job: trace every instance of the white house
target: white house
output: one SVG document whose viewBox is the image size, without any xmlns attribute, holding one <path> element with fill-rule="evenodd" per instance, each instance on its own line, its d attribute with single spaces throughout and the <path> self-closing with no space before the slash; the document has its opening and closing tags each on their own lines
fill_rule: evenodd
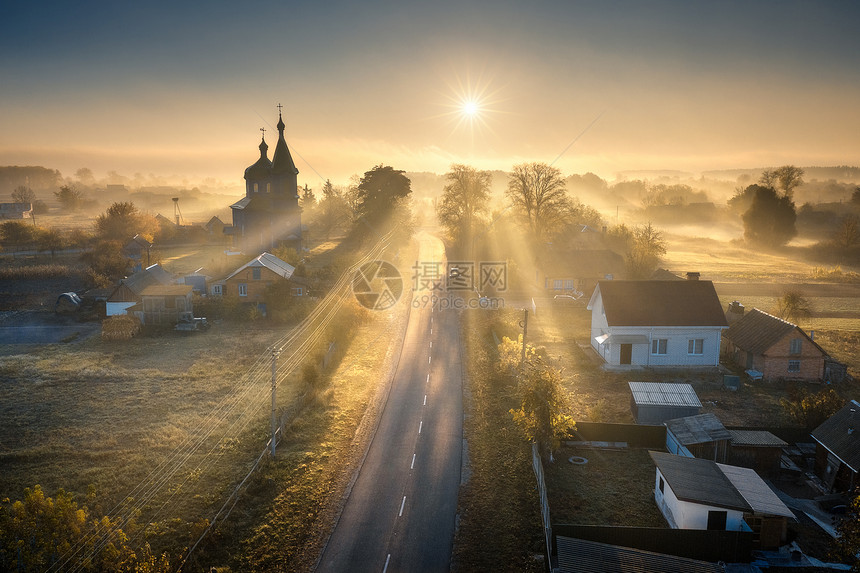
<svg viewBox="0 0 860 573">
<path fill-rule="evenodd" d="M 672 528 L 683 529 L 741 531 L 751 531 L 759 534 L 762 547 L 778 547 L 785 539 L 788 519 L 794 519 L 793 513 L 752 469 L 727 465 L 700 458 L 694 458 L 653 451 L 650 454 L 657 467 L 654 495 L 657 505 Z"/>
<path fill-rule="evenodd" d="M 599 281 L 587 307 L 592 312 L 591 345 L 609 365 L 634 365 L 660 367 L 686 366 L 698 367 L 715 366 L 719 364 L 721 333 L 728 325 L 712 282 L 694 279 L 671 281 Z"/>
</svg>

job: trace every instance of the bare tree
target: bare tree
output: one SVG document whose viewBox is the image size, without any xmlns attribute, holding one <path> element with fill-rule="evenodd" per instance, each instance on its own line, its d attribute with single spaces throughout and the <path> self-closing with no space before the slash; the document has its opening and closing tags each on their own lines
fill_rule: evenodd
<svg viewBox="0 0 860 573">
<path fill-rule="evenodd" d="M 565 190 L 565 184 L 560 170 L 543 163 L 525 163 L 514 166 L 513 171 L 510 175 L 506 195 L 531 236 L 538 241 L 542 241 L 563 225 L 567 219 L 571 208 L 571 202 Z"/>
<path fill-rule="evenodd" d="M 655 270 L 666 250 L 666 242 L 661 231 L 657 230 L 649 221 L 646 225 L 638 226 L 633 229 L 627 258 L 628 272 L 632 278 L 646 278 Z"/>
<path fill-rule="evenodd" d="M 441 200 L 436 206 L 436 210 L 439 221 L 454 241 L 463 246 L 469 246 L 473 234 L 474 227 L 487 211 L 491 178 L 491 173 L 487 171 L 479 171 L 472 167 L 460 164 L 454 164 L 445 176 L 448 183 L 444 188 Z"/>
<path fill-rule="evenodd" d="M 791 198 L 793 194 L 793 190 L 804 182 L 803 180 L 804 170 L 792 165 L 786 165 L 781 167 L 763 172 L 759 181 L 761 185 L 774 189 L 778 188 L 782 190 L 785 197 Z"/>
<path fill-rule="evenodd" d="M 860 217 L 855 214 L 848 214 L 841 218 L 839 224 L 834 233 L 833 240 L 839 247 L 849 248 L 860 243 Z"/>
<path fill-rule="evenodd" d="M 784 319 L 797 324 L 800 319 L 808 318 L 811 314 L 810 304 L 800 291 L 794 290 L 786 290 L 777 302 L 777 315 Z"/>
<path fill-rule="evenodd" d="M 36 196 L 34 192 L 29 187 L 23 186 L 17 186 L 12 192 L 11 196 L 12 202 L 17 203 L 28 203 L 32 205 L 36 200 Z"/>
</svg>

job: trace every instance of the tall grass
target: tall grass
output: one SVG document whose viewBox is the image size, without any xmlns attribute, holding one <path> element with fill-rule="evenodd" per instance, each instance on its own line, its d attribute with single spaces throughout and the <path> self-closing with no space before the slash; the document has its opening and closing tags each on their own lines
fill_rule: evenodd
<svg viewBox="0 0 860 573">
<path fill-rule="evenodd" d="M 81 267 L 61 264 L 37 264 L 35 265 L 22 265 L 0 266 L 0 280 L 39 280 L 59 278 L 74 276 L 82 276 L 84 271 Z"/>
</svg>

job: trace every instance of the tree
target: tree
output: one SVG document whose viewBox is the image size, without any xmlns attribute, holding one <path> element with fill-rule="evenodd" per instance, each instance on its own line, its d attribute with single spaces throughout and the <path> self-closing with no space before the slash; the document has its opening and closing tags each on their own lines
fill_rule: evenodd
<svg viewBox="0 0 860 573">
<path fill-rule="evenodd" d="M 72 495 L 61 490 L 52 498 L 46 496 L 39 485 L 24 490 L 23 500 L 11 502 L 7 499 L 0 503 L 0 568 L 4 571 L 37 572 L 50 569 L 65 570 L 72 568 L 83 572 L 117 571 L 140 573 L 159 573 L 171 571 L 168 555 L 154 556 L 148 544 L 136 553 L 129 545 L 129 536 L 107 516 L 93 519 L 87 506 L 77 504 Z M 67 555 L 74 558 L 68 562 L 62 561 Z M 129 522 L 130 527 L 135 527 L 134 522 Z"/>
<path fill-rule="evenodd" d="M 786 413 L 792 421 L 810 430 L 814 429 L 842 408 L 846 402 L 830 387 L 811 395 L 805 388 L 791 390 L 788 397 L 780 399 L 780 403 Z"/>
<path fill-rule="evenodd" d="M 450 170 L 445 176 L 447 183 L 444 188 L 442 197 L 436 208 L 439 221 L 456 244 L 467 247 L 471 244 L 475 226 L 482 220 L 482 216 L 487 213 L 492 174 L 488 171 L 479 171 L 472 167 L 460 164 L 453 164 Z"/>
<path fill-rule="evenodd" d="M 855 189 L 852 193 L 851 198 L 850 200 L 852 204 L 856 205 L 860 205 L 860 186 L 859 186 L 855 188 Z"/>
<path fill-rule="evenodd" d="M 153 217 L 142 214 L 132 202 L 115 202 L 102 214 L 98 216 L 95 223 L 96 231 L 100 238 L 104 240 L 126 240 L 137 234 L 146 235 L 150 241 L 158 227 L 157 223 Z"/>
<path fill-rule="evenodd" d="M 126 275 L 131 265 L 131 260 L 124 255 L 122 251 L 123 246 L 121 242 L 101 240 L 97 243 L 93 249 L 82 254 L 80 258 L 90 266 L 89 275 L 91 282 L 100 287 L 107 286 L 117 279 L 121 278 Z"/>
<path fill-rule="evenodd" d="M 657 230 L 649 221 L 647 224 L 635 227 L 632 231 L 628 250 L 626 256 L 629 278 L 648 278 L 657 267 L 666 251 L 666 242 L 661 231 Z"/>
<path fill-rule="evenodd" d="M 300 200 L 300 205 L 302 209 L 309 212 L 313 210 L 316 206 L 317 202 L 314 192 L 306 184 L 302 190 L 302 194 Z"/>
<path fill-rule="evenodd" d="M 860 571 L 860 489 L 855 489 L 851 495 L 851 501 L 845 516 L 839 522 L 836 528 L 837 532 L 837 536 L 834 540 L 834 554 L 837 559 L 852 566 L 852 571 Z"/>
<path fill-rule="evenodd" d="M 786 195 L 778 195 L 776 191 L 769 187 L 757 186 L 750 208 L 743 214 L 744 236 L 747 241 L 756 245 L 771 247 L 783 246 L 797 234 L 796 225 L 797 215 L 795 205 L 791 198 Z"/>
<path fill-rule="evenodd" d="M 777 300 L 777 315 L 784 319 L 794 323 L 798 323 L 800 319 L 808 318 L 811 314 L 809 303 L 800 291 L 790 289 L 783 292 L 783 295 Z"/>
<path fill-rule="evenodd" d="M 349 207 L 341 191 L 333 186 L 330 180 L 326 180 L 322 190 L 322 197 L 319 202 L 313 221 L 318 228 L 320 233 L 328 240 L 332 232 L 344 226 L 349 219 Z"/>
<path fill-rule="evenodd" d="M 784 196 L 791 198 L 793 194 L 793 190 L 797 187 L 803 184 L 804 169 L 789 165 L 777 168 L 774 172 L 777 184 L 783 192 Z"/>
<path fill-rule="evenodd" d="M 362 226 L 366 224 L 381 235 L 383 228 L 405 222 L 404 215 L 407 200 L 411 193 L 411 183 L 402 170 L 397 170 L 389 166 L 379 165 L 364 174 L 357 187 L 356 203 L 356 212 L 361 222 L 356 221 L 356 226 L 363 232 Z"/>
<path fill-rule="evenodd" d="M 18 220 L 6 221 L 0 225 L 0 238 L 5 244 L 14 245 L 21 245 L 31 243 L 34 239 L 37 231 L 33 225 Z"/>
<path fill-rule="evenodd" d="M 12 191 L 11 196 L 12 202 L 17 203 L 28 203 L 32 205 L 36 200 L 36 195 L 29 187 L 23 186 L 18 186 Z"/>
<path fill-rule="evenodd" d="M 509 179 L 506 195 L 516 213 L 532 238 L 540 243 L 561 227 L 568 220 L 572 204 L 566 193 L 564 180 L 559 169 L 550 166 L 544 163 L 523 163 L 514 167 Z"/>
<path fill-rule="evenodd" d="M 832 237 L 834 243 L 840 247 L 849 248 L 860 243 L 860 217 L 855 214 L 848 214 L 841 218 L 839 224 Z"/>
<path fill-rule="evenodd" d="M 572 418 L 566 413 L 569 409 L 568 397 L 562 385 L 562 373 L 560 369 L 550 366 L 541 358 L 534 358 L 526 362 L 524 374 L 519 378 L 518 389 L 520 408 L 509 410 L 516 424 L 520 427 L 527 439 L 536 443 L 543 458 L 552 461 L 552 453 L 558 446 L 562 438 L 569 434 L 575 425 Z"/>
<path fill-rule="evenodd" d="M 57 251 L 66 247 L 66 241 L 64 235 L 59 231 L 53 228 L 49 228 L 47 229 L 39 230 L 36 240 L 39 252 L 50 251 L 52 259 Z"/>
<path fill-rule="evenodd" d="M 65 185 L 60 188 L 60 190 L 55 192 L 54 195 L 65 211 L 75 211 L 80 207 L 82 200 L 82 193 L 74 188 L 73 186 Z"/>
</svg>

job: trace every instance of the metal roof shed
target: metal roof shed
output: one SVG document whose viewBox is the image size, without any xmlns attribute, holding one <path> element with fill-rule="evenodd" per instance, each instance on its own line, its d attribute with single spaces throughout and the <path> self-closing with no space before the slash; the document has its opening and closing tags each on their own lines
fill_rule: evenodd
<svg viewBox="0 0 860 573">
<path fill-rule="evenodd" d="M 635 421 L 640 424 L 659 425 L 668 420 L 690 416 L 698 415 L 702 407 L 701 402 L 690 384 L 682 383 L 666 383 L 628 382 L 631 392 L 631 408 Z"/>
</svg>

